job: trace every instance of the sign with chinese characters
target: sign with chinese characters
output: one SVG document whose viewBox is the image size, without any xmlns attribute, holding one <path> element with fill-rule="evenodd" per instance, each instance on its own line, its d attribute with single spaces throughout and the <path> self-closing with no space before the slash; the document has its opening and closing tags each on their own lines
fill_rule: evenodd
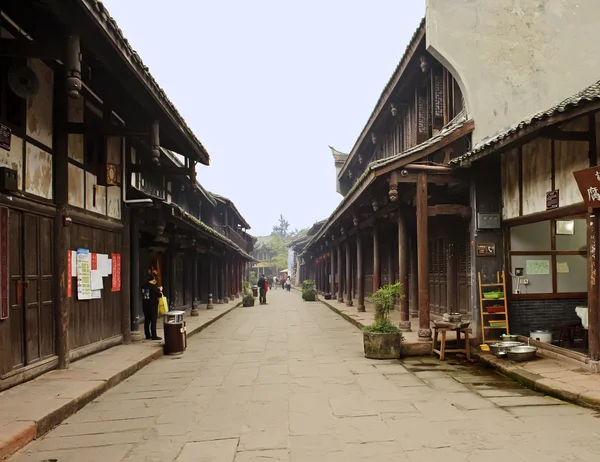
<svg viewBox="0 0 600 462">
<path fill-rule="evenodd" d="M 121 287 L 121 254 L 111 254 L 112 270 L 112 287 L 111 291 L 116 292 L 120 291 Z"/>
<path fill-rule="evenodd" d="M 0 319 L 8 319 L 10 310 L 9 299 L 9 280 L 8 257 L 8 229 L 9 211 L 7 207 L 0 207 Z"/>
<path fill-rule="evenodd" d="M 491 257 L 496 255 L 495 243 L 478 243 L 476 247 L 477 256 L 480 257 Z"/>
<path fill-rule="evenodd" d="M 574 176 L 585 203 L 588 207 L 595 208 L 600 208 L 600 167 L 593 167 L 587 169 L 581 170 L 573 173 Z"/>
<path fill-rule="evenodd" d="M 76 265 L 77 285 L 78 300 L 87 300 L 91 299 L 91 255 L 88 249 L 78 248 L 76 255 L 77 261 Z"/>
<path fill-rule="evenodd" d="M 10 151 L 11 145 L 11 139 L 12 133 L 11 128 L 5 125 L 0 123 L 0 148 L 6 150 L 6 151 Z"/>
<path fill-rule="evenodd" d="M 555 209 L 559 207 L 559 190 L 554 190 L 546 193 L 546 210 L 548 210 Z"/>
<path fill-rule="evenodd" d="M 73 287 L 72 280 L 73 275 L 72 272 L 72 251 L 68 249 L 67 254 L 67 297 L 70 298 L 72 297 L 72 285 Z"/>
</svg>

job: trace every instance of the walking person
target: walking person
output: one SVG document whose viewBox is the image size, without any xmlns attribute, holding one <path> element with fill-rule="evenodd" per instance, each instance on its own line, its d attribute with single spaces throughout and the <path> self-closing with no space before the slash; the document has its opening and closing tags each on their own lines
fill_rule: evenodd
<svg viewBox="0 0 600 462">
<path fill-rule="evenodd" d="M 272 286 L 275 290 L 277 287 L 278 283 L 278 279 L 276 275 L 274 276 L 273 277 L 273 286 Z"/>
<path fill-rule="evenodd" d="M 157 287 L 156 275 L 152 274 L 148 276 L 148 280 L 142 287 L 142 306 L 145 320 L 144 321 L 145 336 L 147 340 L 162 340 L 162 338 L 157 336 L 156 326 L 157 326 L 158 311 L 159 299 L 162 298 L 162 287 Z"/>
<path fill-rule="evenodd" d="M 281 288 L 284 289 L 285 289 L 285 284 L 286 280 L 284 276 L 283 275 L 280 279 Z"/>
<path fill-rule="evenodd" d="M 285 282 L 285 284 L 287 291 L 290 291 L 291 289 L 291 280 L 290 276 L 288 276 Z"/>
<path fill-rule="evenodd" d="M 259 295 L 259 302 L 262 306 L 262 304 L 266 304 L 266 285 L 267 283 L 265 278 L 264 275 L 261 275 L 258 281 Z"/>
</svg>

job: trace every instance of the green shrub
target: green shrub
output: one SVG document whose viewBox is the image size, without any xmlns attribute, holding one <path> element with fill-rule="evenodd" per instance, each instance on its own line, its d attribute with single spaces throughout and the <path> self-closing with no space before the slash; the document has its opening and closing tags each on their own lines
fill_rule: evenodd
<svg viewBox="0 0 600 462">
<path fill-rule="evenodd" d="M 402 283 L 398 282 L 394 284 L 385 285 L 372 295 L 372 299 L 375 305 L 375 319 L 373 323 L 363 329 L 365 332 L 392 333 L 399 332 L 399 328 L 390 321 L 390 314 L 395 308 L 395 302 L 396 298 L 403 299 L 404 296 Z"/>
<path fill-rule="evenodd" d="M 305 280 L 302 284 L 302 297 L 304 300 L 309 299 L 316 299 L 316 291 L 314 281 L 310 280 Z"/>
</svg>

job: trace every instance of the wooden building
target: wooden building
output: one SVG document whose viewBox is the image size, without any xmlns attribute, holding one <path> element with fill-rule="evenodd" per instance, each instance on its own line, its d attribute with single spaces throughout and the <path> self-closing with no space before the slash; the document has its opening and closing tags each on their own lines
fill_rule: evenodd
<svg viewBox="0 0 600 462">
<path fill-rule="evenodd" d="M 426 25 L 424 19 L 411 40 L 402 58 L 350 153 L 344 156 L 340 151 L 333 150 L 338 175 L 337 182 L 338 191 L 344 195 L 342 202 L 308 243 L 301 256 L 305 263 L 302 275 L 314 275 L 319 290 L 335 293 L 338 302 L 357 306 L 357 310 L 365 310 L 364 298 L 387 282 L 402 281 L 407 296 L 401 301 L 402 329 L 411 329 L 410 314 L 419 316 L 418 337 L 425 342 L 431 339 L 430 315 L 448 311 L 470 313 L 471 294 L 470 209 L 470 185 L 468 179 L 447 165 L 452 158 L 465 152 L 474 124 L 466 115 L 460 89 L 449 71 L 426 51 Z"/>
<path fill-rule="evenodd" d="M 0 8 L 0 179 L 0 285 L 2 296 L 0 315 L 0 391 L 54 368 L 67 368 L 70 361 L 131 339 L 132 321 L 130 309 L 136 303 L 143 262 L 131 255 L 138 244 L 147 245 L 142 218 L 154 210 L 164 212 L 167 232 L 173 232 L 177 256 L 195 239 L 207 246 L 207 253 L 218 252 L 213 265 L 229 263 L 221 284 L 233 294 L 238 292 L 242 262 L 251 259 L 242 248 L 201 221 L 200 214 L 185 207 L 199 207 L 199 201 L 157 206 L 157 201 L 143 195 L 133 196 L 133 179 L 137 174 L 150 184 L 175 176 L 189 189 L 180 192 L 194 196 L 196 163 L 208 165 L 209 156 L 99 1 L 91 0 L 68 0 L 64 2 L 42 2 L 4 0 Z M 189 306 L 202 291 L 182 279 L 183 287 L 171 283 L 172 300 L 180 306 Z M 161 147 L 185 155 L 184 165 L 173 165 Z M 208 207 L 218 207 L 214 199 L 203 198 Z M 197 254 L 203 252 L 196 242 Z"/>
</svg>

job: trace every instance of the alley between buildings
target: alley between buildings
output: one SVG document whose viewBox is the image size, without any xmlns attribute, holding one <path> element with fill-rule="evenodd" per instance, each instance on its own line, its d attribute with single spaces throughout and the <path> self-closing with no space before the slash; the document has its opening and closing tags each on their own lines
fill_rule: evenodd
<svg viewBox="0 0 600 462">
<path fill-rule="evenodd" d="M 160 358 L 77 413 L 11 458 L 11 462 L 54 460 L 62 462 L 81 461 L 219 461 L 395 461 L 534 461 L 594 461 L 600 458 L 600 420 L 595 412 L 539 395 L 480 366 L 452 360 L 443 362 L 431 358 L 411 358 L 401 361 L 374 361 L 363 358 L 361 332 L 320 303 L 303 302 L 298 292 L 269 291 L 268 305 L 234 310 L 191 340 L 184 355 Z"/>
</svg>

